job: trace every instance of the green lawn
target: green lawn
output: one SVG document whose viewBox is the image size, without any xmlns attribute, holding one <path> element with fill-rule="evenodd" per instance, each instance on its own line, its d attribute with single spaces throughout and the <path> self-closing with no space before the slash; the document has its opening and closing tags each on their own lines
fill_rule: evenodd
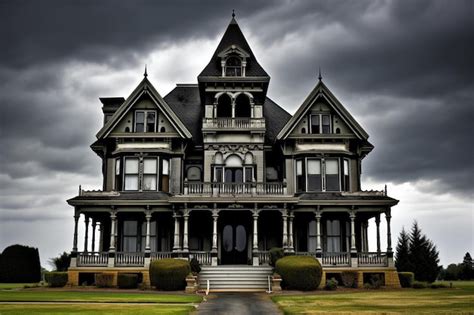
<svg viewBox="0 0 474 315">
<path fill-rule="evenodd" d="M 0 315 L 7 314 L 75 314 L 135 314 L 188 314 L 195 309 L 195 306 L 202 301 L 201 297 L 196 295 L 176 294 L 169 294 L 155 291 L 139 292 L 129 292 L 90 290 L 63 291 L 45 288 L 36 289 L 0 290 Z"/>
<path fill-rule="evenodd" d="M 355 290 L 352 292 L 324 292 L 318 291 L 317 293 L 308 295 L 287 295 L 275 296 L 271 299 L 283 310 L 285 314 L 307 314 L 330 313 L 334 314 L 341 313 L 345 314 L 370 312 L 371 313 L 395 313 L 426 314 L 441 313 L 474 314 L 474 281 L 466 281 L 462 282 L 453 282 L 454 289 L 412 289 L 390 290 Z"/>
</svg>

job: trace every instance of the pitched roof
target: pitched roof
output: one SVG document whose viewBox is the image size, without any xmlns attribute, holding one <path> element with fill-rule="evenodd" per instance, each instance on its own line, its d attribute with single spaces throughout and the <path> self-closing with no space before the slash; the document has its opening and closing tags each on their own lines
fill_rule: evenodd
<svg viewBox="0 0 474 315">
<path fill-rule="evenodd" d="M 182 122 L 176 115 L 147 78 L 145 77 L 125 101 L 115 112 L 111 118 L 95 136 L 99 139 L 107 137 L 107 136 L 141 96 L 145 94 L 149 95 L 151 98 L 169 120 L 173 125 L 181 136 L 185 138 L 190 138 L 191 134 Z"/>
<path fill-rule="evenodd" d="M 190 84 L 184 85 L 178 84 L 171 92 L 164 97 L 165 100 L 176 114 L 183 122 L 192 134 L 192 138 L 196 145 L 202 143 L 202 129 L 203 107 L 201 104 L 200 96 L 198 86 Z M 263 106 L 264 116 L 266 120 L 266 127 L 265 142 L 271 144 L 274 142 L 278 133 L 291 117 L 291 115 L 269 98 L 267 97 Z"/>
<path fill-rule="evenodd" d="M 246 67 L 246 76 L 261 76 L 268 77 L 268 75 L 264 69 L 260 65 L 257 61 L 246 39 L 236 21 L 233 17 L 209 63 L 199 75 L 198 77 L 213 76 L 220 76 L 222 73 L 220 59 L 218 55 L 223 51 L 234 45 L 239 47 L 249 54 Z"/>
<path fill-rule="evenodd" d="M 369 135 L 347 110 L 337 99 L 325 84 L 320 80 L 298 109 L 296 112 L 279 133 L 277 137 L 278 140 L 286 139 L 288 136 L 311 107 L 316 99 L 321 96 L 327 99 L 328 103 L 345 122 L 358 138 L 362 140 L 368 140 Z"/>
</svg>

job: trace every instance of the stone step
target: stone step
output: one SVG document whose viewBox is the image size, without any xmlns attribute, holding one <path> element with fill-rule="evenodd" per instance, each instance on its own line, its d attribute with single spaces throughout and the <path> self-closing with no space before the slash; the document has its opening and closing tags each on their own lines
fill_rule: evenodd
<svg viewBox="0 0 474 315">
<path fill-rule="evenodd" d="M 238 290 L 236 291 L 249 290 L 264 291 L 268 289 L 268 276 L 272 275 L 273 271 L 273 268 L 269 266 L 207 266 L 202 268 L 199 277 L 199 288 L 205 290 L 207 287 L 207 280 L 209 280 L 211 291 L 220 290 L 226 291 Z"/>
</svg>

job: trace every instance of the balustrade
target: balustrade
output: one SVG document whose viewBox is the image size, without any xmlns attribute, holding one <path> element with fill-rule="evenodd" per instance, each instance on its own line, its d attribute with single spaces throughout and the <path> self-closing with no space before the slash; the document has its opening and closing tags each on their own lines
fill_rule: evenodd
<svg viewBox="0 0 474 315">
<path fill-rule="evenodd" d="M 150 255 L 150 259 L 151 261 L 168 258 L 172 258 L 173 257 L 173 253 L 171 252 L 152 252 Z"/>
<path fill-rule="evenodd" d="M 350 254 L 345 252 L 332 252 L 334 253 L 328 252 L 323 252 L 322 255 L 322 265 L 325 266 L 349 266 L 351 261 L 350 258 Z"/>
<path fill-rule="evenodd" d="M 254 183 L 250 182 L 246 183 L 235 183 L 213 182 L 185 182 L 184 186 L 185 188 L 184 192 L 188 195 L 282 195 L 286 194 L 286 186 L 284 182 L 268 183 Z"/>
<path fill-rule="evenodd" d="M 108 262 L 108 252 L 80 252 L 82 253 L 78 253 L 77 260 L 77 266 L 107 266 Z"/>
<path fill-rule="evenodd" d="M 207 251 L 192 251 L 190 252 L 189 253 L 189 257 L 190 259 L 194 258 L 202 265 L 211 265 L 211 253 Z"/>
<path fill-rule="evenodd" d="M 115 265 L 118 266 L 144 266 L 144 260 L 145 256 L 143 252 L 117 252 L 116 255 Z"/>
<path fill-rule="evenodd" d="M 358 261 L 358 265 L 361 266 L 387 266 L 388 264 L 387 257 L 385 253 L 369 252 L 359 252 L 357 255 Z"/>
<path fill-rule="evenodd" d="M 259 262 L 260 265 L 269 265 L 270 261 L 270 256 L 269 251 L 259 251 L 258 250 L 257 255 Z"/>
<path fill-rule="evenodd" d="M 265 118 L 203 118 L 203 129 L 211 128 L 226 129 L 248 129 L 265 128 Z"/>
</svg>

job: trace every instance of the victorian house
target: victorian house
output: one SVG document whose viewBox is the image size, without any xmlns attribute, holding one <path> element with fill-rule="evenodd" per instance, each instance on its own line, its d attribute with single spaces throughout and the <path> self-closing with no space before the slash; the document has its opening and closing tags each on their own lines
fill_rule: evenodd
<svg viewBox="0 0 474 315">
<path fill-rule="evenodd" d="M 74 286 L 82 283 L 98 272 L 142 272 L 144 281 L 148 282 L 148 266 L 151 261 L 166 257 L 195 258 L 203 265 L 202 279 L 210 280 L 211 288 L 265 288 L 270 249 L 276 247 L 297 255 L 312 255 L 322 263 L 324 276 L 350 270 L 360 272 L 359 283 L 368 272 L 384 274 L 386 286 L 399 286 L 393 262 L 390 228 L 391 208 L 399 202 L 387 196 L 386 191 L 362 191 L 360 181 L 363 158 L 374 149 L 367 133 L 322 81 L 322 77 L 293 116 L 267 96 L 270 77 L 257 60 L 236 21 L 232 18 L 213 56 L 197 78 L 197 84 L 179 84 L 163 98 L 144 73 L 143 79 L 127 98 L 117 97 L 100 98 L 103 112 L 103 125 L 91 147 L 102 161 L 103 188 L 98 191 L 79 190 L 79 195 L 67 201 L 74 209 L 75 226 L 69 280 Z M 78 225 L 81 215 L 85 220 L 85 238 L 78 241 Z M 262 280 L 245 282 L 245 273 L 261 274 Z M 368 235 L 368 220 L 375 217 L 376 233 Z M 368 237 L 376 238 L 376 250 L 369 252 Z M 387 235 L 380 235 L 380 224 L 386 224 Z M 380 237 L 386 238 L 387 248 L 380 248 Z M 226 276 L 213 278 L 213 272 L 223 271 Z"/>
</svg>

